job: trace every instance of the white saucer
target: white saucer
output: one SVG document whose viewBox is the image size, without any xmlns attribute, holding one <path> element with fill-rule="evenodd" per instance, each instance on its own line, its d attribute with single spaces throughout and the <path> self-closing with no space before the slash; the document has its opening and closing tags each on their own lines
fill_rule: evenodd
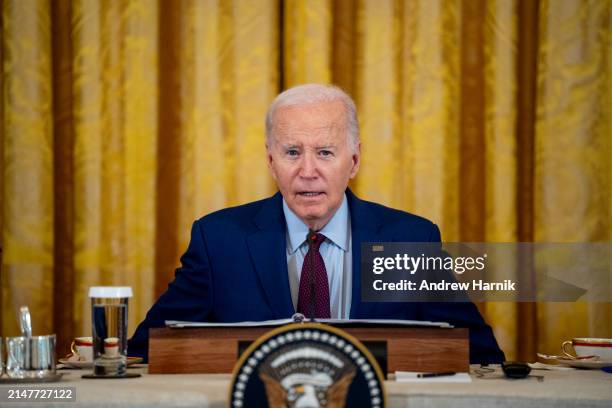
<svg viewBox="0 0 612 408">
<path fill-rule="evenodd" d="M 576 368 L 591 369 L 600 369 L 607 366 L 612 366 L 612 361 L 600 360 L 579 360 L 561 359 L 557 359 L 558 362 L 563 365 L 572 367 Z"/>
<path fill-rule="evenodd" d="M 90 361 L 71 361 L 65 358 L 59 358 L 58 362 L 72 368 L 77 368 L 81 369 L 86 368 L 92 368 L 94 364 Z M 128 366 L 142 362 L 144 360 L 140 357 L 127 357 L 127 364 Z"/>
</svg>

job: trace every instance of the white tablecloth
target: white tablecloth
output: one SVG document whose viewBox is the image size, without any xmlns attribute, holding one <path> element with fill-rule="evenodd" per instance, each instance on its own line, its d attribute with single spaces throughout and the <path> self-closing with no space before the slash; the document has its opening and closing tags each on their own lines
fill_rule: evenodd
<svg viewBox="0 0 612 408">
<path fill-rule="evenodd" d="M 463 407 L 467 408 L 482 407 L 552 407 L 556 408 L 571 407 L 612 407 L 612 375 L 596 370 L 547 371 L 535 370 L 531 373 L 546 377 L 542 383 L 533 378 L 511 380 L 502 378 L 500 366 L 496 367 L 496 372 L 483 379 L 473 376 L 472 383 L 400 383 L 393 381 L 385 381 L 388 407 Z M 68 386 L 76 387 L 76 402 L 58 403 L 39 402 L 32 404 L 0 402 L 3 407 L 23 407 L 27 406 L 44 407 L 118 407 L 226 407 L 231 375 L 221 374 L 161 375 L 148 375 L 145 366 L 129 370 L 144 373 L 141 378 L 113 380 L 90 380 L 81 378 L 82 370 L 61 370 L 64 376 L 61 382 L 35 386 L 53 387 Z M 16 386 L 3 384 L 0 389 Z"/>
</svg>

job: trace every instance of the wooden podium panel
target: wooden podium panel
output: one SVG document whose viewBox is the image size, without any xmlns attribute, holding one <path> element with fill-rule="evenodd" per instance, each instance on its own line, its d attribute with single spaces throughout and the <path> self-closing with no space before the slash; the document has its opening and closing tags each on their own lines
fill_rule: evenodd
<svg viewBox="0 0 612 408">
<path fill-rule="evenodd" d="M 191 373 L 231 373 L 234 365 L 238 358 L 238 342 L 243 341 L 252 341 L 274 328 L 268 327 L 207 327 L 203 328 L 158 328 L 150 329 L 149 354 L 149 374 Z M 339 327 L 361 341 L 384 341 L 387 345 L 387 366 L 389 374 L 398 370 L 407 371 L 430 372 L 448 371 L 469 372 L 469 346 L 468 329 L 460 328 L 420 328 L 402 326 L 368 327 Z"/>
</svg>

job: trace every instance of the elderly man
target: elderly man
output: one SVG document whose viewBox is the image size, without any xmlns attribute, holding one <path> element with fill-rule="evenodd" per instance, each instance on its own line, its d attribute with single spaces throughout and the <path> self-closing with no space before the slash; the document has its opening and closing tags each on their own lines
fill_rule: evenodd
<svg viewBox="0 0 612 408">
<path fill-rule="evenodd" d="M 148 313 L 128 345 L 130 354 L 147 357 L 148 328 L 163 326 L 165 320 L 229 322 L 290 318 L 296 312 L 321 318 L 377 318 L 446 321 L 456 326 L 470 328 L 470 360 L 475 363 L 501 362 L 504 358 L 491 331 L 472 303 L 390 303 L 361 301 L 359 249 L 362 242 L 440 242 L 439 228 L 427 219 L 358 199 L 347 187 L 349 180 L 357 174 L 360 162 L 359 127 L 354 103 L 348 95 L 336 87 L 312 84 L 295 87 L 280 94 L 271 104 L 266 117 L 266 147 L 269 168 L 280 192 L 269 198 L 209 214 L 194 223 L 190 243 L 172 282 Z"/>
</svg>

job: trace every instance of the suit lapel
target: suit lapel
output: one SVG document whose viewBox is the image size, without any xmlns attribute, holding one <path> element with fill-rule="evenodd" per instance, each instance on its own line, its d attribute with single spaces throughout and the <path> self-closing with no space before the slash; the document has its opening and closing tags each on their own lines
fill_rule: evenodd
<svg viewBox="0 0 612 408">
<path fill-rule="evenodd" d="M 378 304 L 374 302 L 361 303 L 361 243 L 366 242 L 379 242 L 384 241 L 381 230 L 382 226 L 382 222 L 373 210 L 371 203 L 358 199 L 348 188 L 346 192 L 350 210 L 352 241 L 352 289 L 350 318 L 359 318 L 371 316 L 375 316 L 374 309 Z"/>
<path fill-rule="evenodd" d="M 247 243 L 252 260 L 268 302 L 276 319 L 291 317 L 294 311 L 290 293 L 286 255 L 286 229 L 284 217 L 282 210 L 282 196 L 278 193 L 265 201 L 261 209 L 253 220 L 257 227 L 256 231 L 247 237 Z"/>
</svg>

